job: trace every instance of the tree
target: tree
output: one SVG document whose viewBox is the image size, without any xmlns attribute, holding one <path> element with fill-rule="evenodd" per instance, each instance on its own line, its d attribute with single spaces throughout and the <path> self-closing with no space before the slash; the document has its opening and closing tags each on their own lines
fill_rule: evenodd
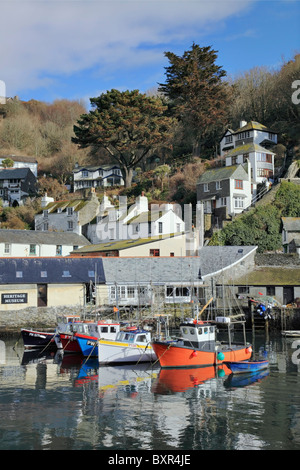
<svg viewBox="0 0 300 470">
<path fill-rule="evenodd" d="M 75 137 L 71 140 L 82 148 L 90 147 L 92 152 L 96 155 L 99 150 L 104 148 L 119 165 L 124 179 L 126 187 L 130 187 L 134 169 L 144 158 L 148 157 L 158 148 L 164 146 L 171 147 L 171 138 L 174 119 L 165 115 L 167 108 L 160 97 L 148 97 L 137 90 L 121 92 L 114 89 L 98 97 L 89 99 L 93 109 L 87 114 L 82 115 L 74 127 Z"/>
<path fill-rule="evenodd" d="M 11 167 L 10 168 L 14 166 L 14 161 L 10 158 L 6 158 L 5 159 L 4 158 L 2 162 L 2 166 L 3 168 L 7 168 Z"/>
<path fill-rule="evenodd" d="M 166 68 L 166 83 L 159 86 L 159 91 L 170 99 L 170 109 L 181 122 L 187 131 L 192 134 L 193 142 L 193 156 L 199 156 L 201 147 L 205 142 L 210 132 L 214 131 L 216 127 L 222 123 L 226 116 L 226 110 L 229 94 L 229 88 L 226 82 L 221 80 L 227 73 L 219 66 L 215 62 L 217 58 L 216 51 L 212 50 L 210 46 L 206 47 L 201 47 L 193 43 L 191 50 L 186 52 L 180 57 L 170 52 L 164 53 L 171 65 Z"/>
</svg>

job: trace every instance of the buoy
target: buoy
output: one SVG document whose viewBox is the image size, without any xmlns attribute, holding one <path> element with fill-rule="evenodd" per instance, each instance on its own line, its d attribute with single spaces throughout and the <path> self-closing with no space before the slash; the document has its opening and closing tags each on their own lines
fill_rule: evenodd
<svg viewBox="0 0 300 470">
<path fill-rule="evenodd" d="M 251 347 L 247 347 L 246 349 L 246 353 L 252 353 L 252 348 Z"/>
<path fill-rule="evenodd" d="M 197 352 L 194 350 L 191 355 L 191 357 L 196 357 L 197 356 Z"/>
<path fill-rule="evenodd" d="M 221 361 L 224 360 L 225 357 L 223 353 L 221 352 L 220 351 L 217 355 L 217 360 Z"/>
<path fill-rule="evenodd" d="M 224 377 L 225 375 L 225 371 L 222 369 L 218 369 L 218 377 Z"/>
</svg>

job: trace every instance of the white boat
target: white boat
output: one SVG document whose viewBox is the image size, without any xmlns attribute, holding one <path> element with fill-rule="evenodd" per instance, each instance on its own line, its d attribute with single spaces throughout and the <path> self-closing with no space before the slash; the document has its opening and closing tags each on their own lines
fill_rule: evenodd
<svg viewBox="0 0 300 470">
<path fill-rule="evenodd" d="M 99 364 L 116 364 L 135 363 L 137 364 L 145 362 L 154 362 L 157 358 L 157 357 L 153 350 L 151 343 L 151 333 L 145 330 L 136 328 L 128 328 L 118 333 L 115 340 L 110 340 L 98 339 L 98 354 Z"/>
</svg>

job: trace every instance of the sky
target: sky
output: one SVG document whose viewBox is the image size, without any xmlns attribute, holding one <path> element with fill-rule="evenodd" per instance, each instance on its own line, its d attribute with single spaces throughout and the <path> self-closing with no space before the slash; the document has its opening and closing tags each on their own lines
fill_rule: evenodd
<svg viewBox="0 0 300 470">
<path fill-rule="evenodd" d="M 24 101 L 34 99 L 51 103 L 57 99 L 83 100 L 88 107 L 89 99 L 114 88 L 121 91 L 138 89 L 144 94 L 166 80 L 165 69 L 169 64 L 164 52 L 172 52 L 181 57 L 194 43 L 202 47 L 210 46 L 218 52 L 217 62 L 230 76 L 234 77 L 256 66 L 265 66 L 272 69 L 279 69 L 284 61 L 292 59 L 300 50 L 300 0 L 71 0 L 0 0 L 0 94 L 5 90 L 7 97 L 17 96 Z"/>
</svg>

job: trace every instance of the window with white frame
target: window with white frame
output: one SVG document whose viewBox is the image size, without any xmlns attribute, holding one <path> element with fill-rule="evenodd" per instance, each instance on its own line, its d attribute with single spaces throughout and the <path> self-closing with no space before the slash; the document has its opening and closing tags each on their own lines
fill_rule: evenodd
<svg viewBox="0 0 300 470">
<path fill-rule="evenodd" d="M 220 190 L 221 188 L 221 181 L 216 181 L 216 190 Z"/>
<path fill-rule="evenodd" d="M 227 205 L 227 201 L 226 197 L 222 197 L 220 200 L 220 205 L 222 206 L 226 206 Z"/>
<path fill-rule="evenodd" d="M 209 187 L 208 183 L 204 183 L 203 188 L 204 192 L 209 192 Z"/>
<path fill-rule="evenodd" d="M 235 209 L 239 209 L 244 207 L 244 201 L 242 197 L 234 197 L 234 207 Z"/>
<path fill-rule="evenodd" d="M 68 221 L 68 225 L 67 229 L 68 231 L 72 231 L 73 229 L 73 221 Z"/>
<path fill-rule="evenodd" d="M 11 244 L 9 243 L 5 243 L 4 248 L 4 253 L 6 254 L 10 254 L 11 248 Z"/>
</svg>

